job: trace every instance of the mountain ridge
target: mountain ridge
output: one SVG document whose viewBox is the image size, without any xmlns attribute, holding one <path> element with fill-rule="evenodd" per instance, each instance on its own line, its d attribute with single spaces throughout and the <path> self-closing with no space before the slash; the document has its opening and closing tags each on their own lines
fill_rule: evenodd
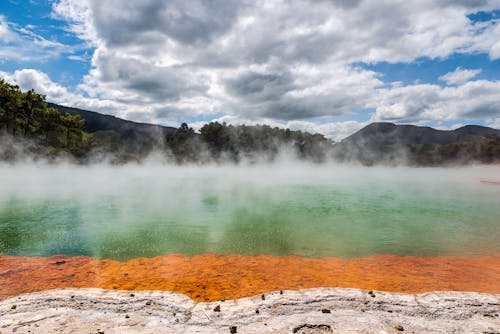
<svg viewBox="0 0 500 334">
<path fill-rule="evenodd" d="M 477 160 L 484 161 L 500 161 L 500 130 L 478 125 L 468 125 L 452 130 L 441 130 L 426 126 L 406 125 L 397 125 L 393 123 L 378 122 L 370 124 L 349 136 L 336 145 L 335 154 L 338 159 L 345 161 L 360 161 L 366 164 L 388 163 L 393 164 L 400 164 L 402 159 L 404 163 L 420 165 L 437 165 L 452 162 L 466 163 Z"/>
</svg>

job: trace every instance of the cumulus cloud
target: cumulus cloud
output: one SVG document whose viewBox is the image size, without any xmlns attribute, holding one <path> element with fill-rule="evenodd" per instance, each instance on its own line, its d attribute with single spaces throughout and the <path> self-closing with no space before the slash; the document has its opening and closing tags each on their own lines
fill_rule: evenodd
<svg viewBox="0 0 500 334">
<path fill-rule="evenodd" d="M 379 89 L 379 97 L 374 102 L 373 107 L 377 109 L 372 118 L 375 121 L 393 121 L 400 122 L 437 121 L 464 119 L 494 119 L 500 116 L 500 81 L 476 80 L 458 86 L 444 87 L 437 85 L 426 84 Z"/>
<path fill-rule="evenodd" d="M 82 100 L 88 105 L 99 105 L 99 109 L 125 117 L 143 121 L 166 123 L 202 115 L 207 119 L 222 116 L 233 120 L 258 121 L 320 131 L 332 137 L 356 129 L 362 122 L 333 122 L 329 125 L 310 119 L 344 116 L 362 109 L 373 108 L 375 112 L 371 119 L 416 122 L 457 117 L 481 118 L 497 116 L 498 83 L 485 81 L 467 82 L 475 77 L 479 70 L 458 69 L 442 76 L 441 80 L 457 87 L 444 88 L 437 85 L 419 85 L 403 86 L 383 84 L 379 74 L 359 67 L 359 63 L 396 62 L 411 62 L 421 58 L 442 59 L 456 53 L 487 53 L 492 60 L 500 57 L 500 27 L 496 21 L 474 22 L 466 15 L 483 10 L 499 9 L 499 1 L 365 0 L 217 1 L 148 0 L 142 1 L 59 0 L 54 2 L 52 17 L 67 21 L 67 29 L 93 47 L 92 67 L 78 88 L 87 98 Z M 0 38 L 6 35 L 0 21 Z"/>
<path fill-rule="evenodd" d="M 46 96 L 47 100 L 53 102 L 68 106 L 93 110 L 100 111 L 105 111 L 112 114 L 116 114 L 119 109 L 119 105 L 115 101 L 88 98 L 83 95 L 68 91 L 66 88 L 51 80 L 46 73 L 33 69 L 24 69 L 20 70 L 17 70 L 11 73 L 0 71 L 0 77 L 11 83 L 19 86 L 21 90 L 25 91 L 33 89 L 37 92 Z"/>
<path fill-rule="evenodd" d="M 448 84 L 458 84 L 463 83 L 470 80 L 480 74 L 482 70 L 480 69 L 462 69 L 461 67 L 457 67 L 455 71 L 446 73 L 446 74 L 440 77 L 439 76 L 439 80 L 444 81 Z"/>
</svg>

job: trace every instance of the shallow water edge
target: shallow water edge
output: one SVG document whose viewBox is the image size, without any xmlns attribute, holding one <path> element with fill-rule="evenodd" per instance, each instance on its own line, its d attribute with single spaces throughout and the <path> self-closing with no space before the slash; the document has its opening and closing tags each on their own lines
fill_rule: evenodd
<svg viewBox="0 0 500 334">
<path fill-rule="evenodd" d="M 500 294 L 500 255 L 484 257 L 464 257 L 446 256 L 428 257 L 381 255 L 350 259 L 344 259 L 332 257 L 314 258 L 295 256 L 274 256 L 268 255 L 250 256 L 238 255 L 224 256 L 212 254 L 194 256 L 172 255 L 135 259 L 123 262 L 82 256 L 23 257 L 0 255 L 0 299 L 25 293 L 61 288 L 99 288 L 117 290 L 161 290 L 181 293 L 197 301 L 212 301 L 245 297 L 276 290 L 296 290 L 321 287 L 340 287 L 410 293 L 420 293 L 434 291 L 469 291 Z"/>
</svg>

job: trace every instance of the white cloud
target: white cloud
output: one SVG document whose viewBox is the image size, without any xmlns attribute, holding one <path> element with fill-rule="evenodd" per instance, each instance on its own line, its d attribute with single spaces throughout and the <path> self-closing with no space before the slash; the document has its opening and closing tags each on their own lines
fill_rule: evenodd
<svg viewBox="0 0 500 334">
<path fill-rule="evenodd" d="M 91 61 L 92 67 L 75 92 L 69 92 L 42 73 L 18 73 L 16 79 L 30 81 L 22 76 L 29 76 L 53 101 L 143 121 L 175 125 L 188 118 L 201 116 L 205 119 L 216 117 L 234 122 L 261 122 L 323 133 L 337 140 L 362 126 L 364 122 L 337 122 L 319 123 L 310 119 L 342 116 L 367 108 L 376 109 L 371 119 L 418 123 L 463 118 L 488 120 L 498 117 L 499 85 L 496 81 L 469 81 L 479 73 L 479 69 L 457 69 L 439 78 L 454 87 L 444 88 L 438 85 L 420 84 L 405 86 L 401 83 L 383 83 L 378 73 L 358 67 L 358 62 L 411 62 L 423 57 L 443 59 L 455 53 L 488 53 L 491 59 L 500 58 L 500 26 L 496 21 L 471 22 L 466 15 L 481 10 L 499 9 L 500 1 L 366 0 L 285 0 L 247 2 L 239 1 L 211 2 L 195 0 L 189 2 L 178 0 L 168 1 L 152 0 L 136 1 L 60 0 L 54 2 L 52 17 L 67 21 L 69 29 L 95 49 Z M 9 25 L 0 19 L 0 39 L 35 38 L 19 31 L 9 35 Z M 0 47 L 0 54 L 15 56 L 15 48 Z M 46 41 L 43 47 L 58 49 Z"/>
<path fill-rule="evenodd" d="M 5 17 L 1 15 L 0 16 L 0 41 L 3 43 L 7 43 L 11 42 L 17 38 L 16 34 L 10 29 L 7 21 Z"/>
<path fill-rule="evenodd" d="M 46 39 L 33 31 L 35 27 L 28 25 L 23 28 L 9 22 L 4 16 L 0 15 L 0 61 L 5 60 L 28 61 L 34 60 L 39 61 L 43 61 L 52 58 L 57 57 L 63 53 L 69 53 L 73 52 L 72 47 L 67 46 L 56 41 Z"/>
<path fill-rule="evenodd" d="M 476 80 L 458 86 L 444 87 L 437 85 L 424 84 L 384 89 L 378 89 L 377 94 L 378 98 L 374 99 L 372 107 L 377 110 L 371 120 L 376 121 L 414 122 L 431 121 L 444 121 L 465 119 L 469 120 L 474 119 L 489 120 L 500 116 L 500 81 Z"/>
<path fill-rule="evenodd" d="M 33 89 L 38 93 L 45 95 L 48 101 L 68 106 L 99 111 L 104 111 L 115 115 L 121 106 L 114 101 L 88 98 L 81 94 L 70 92 L 64 87 L 52 81 L 47 74 L 34 69 L 21 69 L 12 73 L 0 71 L 0 77 L 11 83 L 19 86 L 21 90 L 25 91 Z"/>
<path fill-rule="evenodd" d="M 235 125 L 254 125 L 265 124 L 273 127 L 286 128 L 313 133 L 321 133 L 326 137 L 335 141 L 340 141 L 368 124 L 368 122 L 348 121 L 316 121 L 298 120 L 283 122 L 267 118 L 247 119 L 236 116 L 222 116 L 212 120 L 220 123 L 224 123 Z M 197 122 L 189 124 L 189 125 L 198 131 L 207 122 Z"/>
<path fill-rule="evenodd" d="M 500 129 L 500 117 L 493 119 L 487 122 L 487 126 L 498 129 Z"/>
<path fill-rule="evenodd" d="M 457 52 L 490 52 L 497 41 L 498 27 L 492 22 L 471 22 L 465 15 L 495 5 L 487 1 L 468 1 L 394 0 L 382 2 L 373 0 L 355 1 L 328 0 L 258 1 L 251 3 L 236 1 L 219 2 L 146 0 L 138 2 L 83 0 L 61 0 L 53 4 L 53 16 L 67 21 L 69 29 L 95 47 L 91 70 L 79 87 L 93 97 L 125 103 L 123 114 L 134 115 L 143 119 L 164 121 L 169 117 L 218 114 L 233 115 L 248 119 L 265 118 L 290 121 L 314 117 L 342 115 L 364 108 L 372 102 L 381 83 L 376 73 L 352 66 L 357 62 L 409 62 L 421 57 L 442 58 Z"/>
<path fill-rule="evenodd" d="M 439 80 L 444 81 L 448 84 L 450 85 L 456 84 L 460 84 L 468 81 L 475 77 L 480 73 L 481 73 L 481 69 L 462 69 L 461 67 L 457 67 L 454 72 L 449 72 L 439 78 Z"/>
</svg>

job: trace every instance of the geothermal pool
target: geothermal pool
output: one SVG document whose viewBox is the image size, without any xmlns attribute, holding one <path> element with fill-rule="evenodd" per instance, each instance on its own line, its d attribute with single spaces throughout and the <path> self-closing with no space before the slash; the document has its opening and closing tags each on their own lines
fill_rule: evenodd
<svg viewBox="0 0 500 334">
<path fill-rule="evenodd" d="M 347 286 L 398 291 L 453 290 L 485 291 L 499 293 L 500 263 L 500 187 L 480 180 L 500 181 L 499 166 L 446 169 L 434 168 L 367 168 L 351 166 L 288 164 L 276 165 L 182 167 L 151 165 L 117 167 L 105 166 L 80 167 L 70 165 L 6 166 L 0 167 L 0 255 L 0 284 L 4 286 L 0 296 L 64 286 L 90 286 L 124 289 L 153 289 L 178 290 L 200 299 L 204 296 L 200 290 L 211 290 L 207 300 L 229 295 L 222 292 L 231 287 L 245 295 L 273 289 L 321 286 Z M 286 272 L 288 281 L 277 284 L 274 276 Z M 35 273 L 41 279 L 38 283 L 26 284 Z M 322 274 L 331 278 L 316 281 Z M 391 285 L 391 278 L 399 280 Z"/>
</svg>

